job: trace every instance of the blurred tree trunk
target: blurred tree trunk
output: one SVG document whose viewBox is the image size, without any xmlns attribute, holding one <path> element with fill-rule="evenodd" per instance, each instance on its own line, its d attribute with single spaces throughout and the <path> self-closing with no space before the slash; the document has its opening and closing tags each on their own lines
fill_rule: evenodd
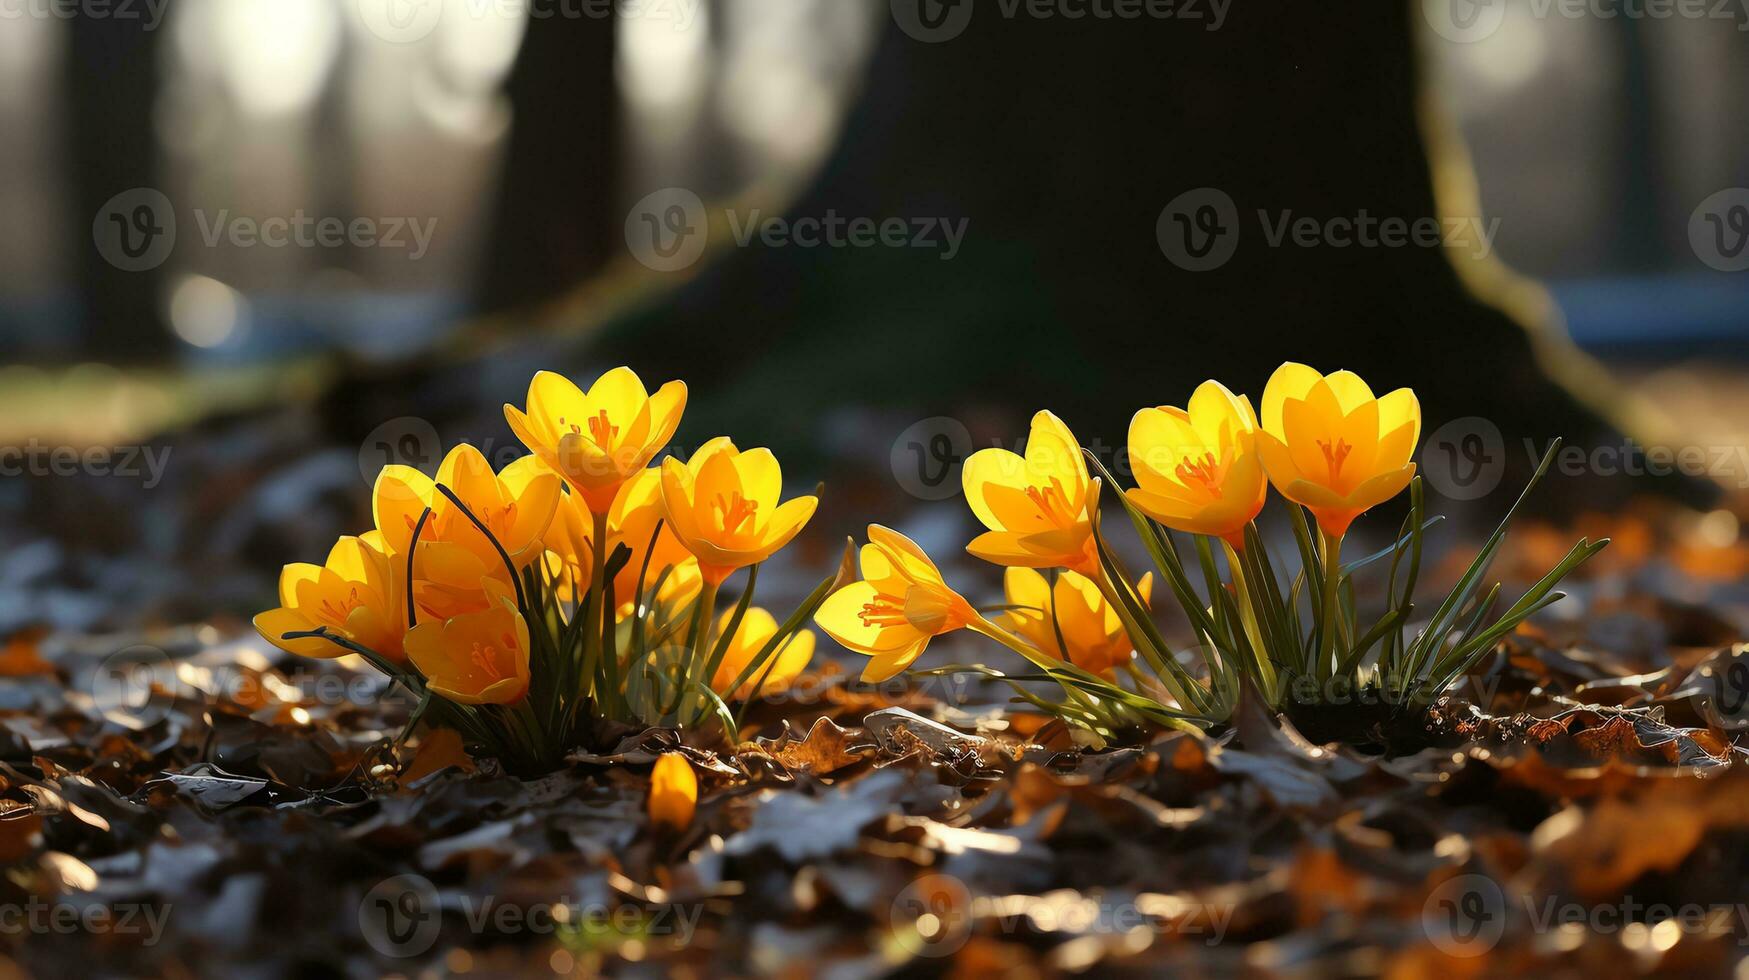
<svg viewBox="0 0 1749 980">
<path fill-rule="evenodd" d="M 732 248 L 674 296 L 609 331 L 593 354 L 634 363 L 653 378 L 687 377 L 714 430 L 750 429 L 793 444 L 817 437 L 817 413 L 850 400 L 892 404 L 925 416 L 993 402 L 1022 413 L 1051 405 L 1088 440 L 1120 445 L 1136 406 L 1184 401 L 1194 384 L 1212 376 L 1255 397 L 1282 360 L 1356 370 L 1382 389 L 1411 384 L 1421 394 L 1430 430 L 1452 417 L 1483 416 L 1499 424 L 1513 472 L 1523 474 L 1523 437 L 1601 438 L 1610 428 L 1542 371 L 1524 326 L 1471 295 L 1441 247 L 1303 247 L 1272 237 L 1283 218 L 1437 219 L 1415 50 L 1420 4 L 1400 0 L 1336 14 L 1321 5 L 1231 5 L 1217 31 L 1210 3 L 1180 4 L 1204 19 L 1040 19 L 979 3 L 961 35 L 929 44 L 888 23 L 839 146 L 788 215 L 967 220 L 964 247 L 948 261 L 941 245 L 904 248 Z M 1211 271 L 1186 271 L 1168 259 L 1155 231 L 1168 202 L 1196 188 L 1216 188 L 1233 201 L 1239 234 L 1233 258 Z M 769 392 L 784 391 L 784 412 L 772 413 Z"/>
<path fill-rule="evenodd" d="M 73 18 L 64 75 L 69 109 L 67 127 L 76 219 L 81 222 L 77 275 L 85 322 L 83 342 L 89 355 L 113 362 L 147 361 L 164 356 L 172 346 L 163 318 L 162 266 L 131 272 L 117 266 L 94 245 L 90 226 L 116 195 L 142 188 L 162 189 L 159 149 L 153 124 L 159 77 L 159 30 L 147 29 L 141 19 L 92 14 L 89 10 Z M 150 214 L 141 226 L 161 223 L 170 216 Z M 131 228 L 135 243 L 144 244 L 142 233 Z"/>
<path fill-rule="evenodd" d="M 555 297 L 601 267 L 609 257 L 621 225 L 616 209 L 620 115 L 614 68 L 616 17 L 546 17 L 532 19 L 507 88 L 512 107 L 512 123 L 491 233 L 486 247 L 478 305 L 488 311 L 515 309 Z"/>
</svg>

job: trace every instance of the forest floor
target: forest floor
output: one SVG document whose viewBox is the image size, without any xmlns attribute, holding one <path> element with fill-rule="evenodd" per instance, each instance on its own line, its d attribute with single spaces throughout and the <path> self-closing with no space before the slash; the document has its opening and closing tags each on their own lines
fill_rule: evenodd
<svg viewBox="0 0 1749 980">
<path fill-rule="evenodd" d="M 645 811 L 651 765 L 676 733 L 599 727 L 594 744 L 544 779 L 516 779 L 437 731 L 397 742 L 410 707 L 365 668 L 283 656 L 247 629 L 280 563 L 322 554 L 337 528 L 358 527 L 373 438 L 348 451 L 328 419 L 281 409 L 203 421 L 178 443 L 162 484 L 111 478 L 0 487 L 29 519 L 0 524 L 0 977 L 29 975 L 554 974 L 944 976 L 1156 973 L 1441 976 L 1503 973 L 1741 975 L 1749 940 L 1749 540 L 1730 513 L 1695 514 L 1658 503 L 1516 527 L 1495 570 L 1511 587 L 1532 581 L 1582 535 L 1614 542 L 1567 585 L 1572 596 L 1508 639 L 1448 700 L 1361 743 L 1316 745 L 1255 700 L 1211 734 L 1162 733 L 1140 744 L 1085 752 L 987 687 L 861 685 L 856 658 L 823 656 L 786 699 L 754 710 L 737 746 L 702 738 L 682 747 L 702 779 L 698 811 L 684 834 L 653 832 Z M 949 541 L 965 539 L 929 514 L 906 517 L 877 480 L 837 479 L 816 523 L 841 529 L 876 514 Z M 1720 445 L 1737 445 L 1742 416 L 1715 399 L 1683 418 Z M 803 592 L 837 553 L 825 532 L 796 544 Z M 1695 385 L 1655 375 L 1641 380 L 1674 407 Z M 1467 556 L 1460 546 L 1425 575 L 1430 590 L 1453 578 Z"/>
<path fill-rule="evenodd" d="M 1732 975 L 1749 947 L 1749 737 L 1749 657 L 1743 650 L 1749 546 L 1655 507 L 1580 529 L 1525 524 L 1501 569 L 1509 580 L 1558 556 L 1571 532 L 1613 535 L 1617 544 L 1579 579 L 1562 615 L 1523 629 L 1432 714 L 1399 722 L 1392 745 L 1315 745 L 1255 700 L 1213 734 L 1164 733 L 1143 744 L 1087 753 L 996 699 L 948 707 L 929 691 L 867 686 L 827 660 L 782 704 L 760 706 L 740 744 L 683 746 L 702 778 L 698 814 L 684 834 L 653 832 L 644 810 L 651 762 L 678 741 L 670 730 L 599 729 L 596 746 L 546 778 L 518 780 L 438 731 L 395 743 L 407 707 L 367 672 L 281 656 L 233 625 L 161 629 L 135 638 L 24 631 L 0 655 L 0 945 L 0 975 L 381 973 L 931 975 L 1114 973 L 1478 975 L 1510 972 Z"/>
</svg>

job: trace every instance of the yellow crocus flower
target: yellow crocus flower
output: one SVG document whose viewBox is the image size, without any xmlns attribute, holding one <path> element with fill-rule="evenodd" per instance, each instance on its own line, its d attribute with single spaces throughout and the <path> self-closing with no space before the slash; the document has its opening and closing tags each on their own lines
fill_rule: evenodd
<svg viewBox="0 0 1749 980">
<path fill-rule="evenodd" d="M 416 600 L 441 618 L 482 610 L 489 604 L 488 580 L 495 581 L 505 594 L 515 590 L 498 549 L 450 499 L 436 488 L 439 483 L 449 488 L 486 527 L 519 569 L 540 557 L 545 551 L 544 540 L 562 495 L 561 480 L 554 474 L 514 474 L 509 482 L 493 472 L 483 455 L 469 444 L 454 446 L 440 465 L 436 480 L 411 467 L 391 464 L 379 474 L 373 493 L 373 516 L 390 552 L 403 563 L 421 516 L 427 507 L 432 510 L 419 534 L 419 552 L 414 567 Z"/>
<path fill-rule="evenodd" d="M 1356 516 L 1402 492 L 1417 471 L 1412 459 L 1420 434 L 1421 410 L 1413 391 L 1403 387 L 1377 399 L 1361 377 L 1344 370 L 1326 376 L 1305 365 L 1289 362 L 1277 369 L 1267 384 L 1262 403 L 1262 425 L 1258 442 L 1269 479 L 1283 496 L 1312 510 L 1324 534 L 1340 540 Z"/>
<path fill-rule="evenodd" d="M 658 757 L 652 769 L 648 805 L 649 816 L 653 826 L 677 833 L 684 831 L 691 823 L 695 814 L 698 795 L 698 781 L 690 762 L 680 752 L 667 752 Z"/>
<path fill-rule="evenodd" d="M 447 620 L 422 622 L 406 633 L 406 653 L 425 678 L 429 690 L 456 703 L 472 705 L 488 704 L 515 705 L 526 696 L 530 681 L 528 625 L 511 601 L 502 599 L 486 611 L 464 614 Z"/>
<path fill-rule="evenodd" d="M 1024 457 L 999 447 L 980 450 L 967 459 L 962 470 L 963 491 L 973 511 L 988 530 L 966 546 L 970 554 L 998 565 L 1040 568 L 1064 567 L 1090 575 L 1100 574 L 1089 511 L 1097 507 L 1098 481 L 1091 480 L 1078 442 L 1062 420 L 1047 411 L 1039 411 L 1033 418 Z"/>
<path fill-rule="evenodd" d="M 1129 662 L 1135 648 L 1118 615 L 1092 580 L 1073 572 L 1062 572 L 1053 587 L 1037 570 L 1016 567 L 1005 570 L 1004 584 L 1006 603 L 1021 608 L 1010 610 L 1005 617 L 1007 627 L 1041 652 L 1057 660 L 1065 660 L 1088 671 L 1109 676 L 1114 669 Z M 1148 572 L 1138 584 L 1137 591 L 1145 604 L 1151 598 L 1152 574 Z"/>
<path fill-rule="evenodd" d="M 663 519 L 659 469 L 645 468 L 624 482 L 608 514 L 609 553 L 623 543 L 630 550 L 630 558 L 614 579 L 614 594 L 621 616 L 632 609 L 647 551 L 650 565 L 644 584 L 646 590 L 661 580 L 658 602 L 683 601 L 697 591 L 700 580 L 697 562 L 664 523 L 658 535 L 657 526 Z M 556 575 L 560 598 L 570 601 L 589 588 L 593 571 L 593 517 L 579 493 L 561 494 L 554 518 L 543 540 Z M 551 470 L 539 457 L 528 456 L 505 467 L 500 477 L 514 489 Z M 662 579 L 664 568 L 670 573 Z"/>
<path fill-rule="evenodd" d="M 579 492 L 591 513 L 607 513 L 622 484 L 648 465 L 674 435 L 685 406 L 688 390 L 682 381 L 670 381 L 651 396 L 633 370 L 620 366 L 604 374 L 584 393 L 572 381 L 551 372 L 539 372 L 529 384 L 526 412 L 505 404 L 505 417 L 520 441 Z"/>
<path fill-rule="evenodd" d="M 782 486 L 780 465 L 768 449 L 738 450 L 726 436 L 707 442 L 685 463 L 671 457 L 664 461 L 661 473 L 662 500 L 669 523 L 679 541 L 697 558 L 704 581 L 713 588 L 739 568 L 764 561 L 794 538 L 815 512 L 817 497 L 801 496 L 779 504 Z"/>
<path fill-rule="evenodd" d="M 404 661 L 403 636 L 406 631 L 405 595 L 403 581 L 379 533 L 370 532 L 362 536 L 340 537 L 322 566 L 302 562 L 284 566 L 279 581 L 280 607 L 257 615 L 253 622 L 260 634 L 276 647 L 297 655 L 323 659 L 345 656 L 348 650 L 322 638 L 283 639 L 285 633 L 314 631 L 320 627 L 396 662 Z"/>
<path fill-rule="evenodd" d="M 864 681 L 882 682 L 900 673 L 920 656 L 932 637 L 983 622 L 969 602 L 946 585 L 938 568 L 915 542 L 897 532 L 879 525 L 868 526 L 868 543 L 860 551 L 862 580 L 843 587 L 827 598 L 815 615 L 815 624 L 846 648 L 872 658 L 861 675 Z"/>
<path fill-rule="evenodd" d="M 1264 506 L 1268 485 L 1262 458 L 1257 449 L 1257 419 L 1248 399 L 1234 394 L 1218 382 L 1210 380 L 1197 387 L 1185 409 L 1169 406 L 1142 409 L 1133 417 L 1129 431 L 1129 459 L 1138 487 L 1125 492 L 1131 502 L 1161 524 L 1181 531 L 1224 538 L 1236 548 L 1242 549 L 1244 529 Z"/>
<path fill-rule="evenodd" d="M 774 616 L 763 608 L 749 607 L 730 641 L 723 658 L 711 681 L 712 689 L 725 698 L 745 700 L 789 687 L 811 661 L 815 642 L 814 633 L 800 629 L 772 658 L 736 689 L 729 688 L 777 632 L 779 625 Z M 712 635 L 712 643 L 725 631 L 733 614 L 731 610 L 721 616 Z M 764 683 L 754 690 L 761 675 L 765 675 Z"/>
<path fill-rule="evenodd" d="M 442 460 L 435 480 L 416 469 L 400 465 L 386 466 L 379 474 L 373 494 L 373 516 L 392 553 L 405 554 L 425 507 L 432 511 L 418 537 L 421 543 L 453 542 L 481 558 L 483 563 L 503 564 L 497 548 L 454 503 L 437 489 L 438 483 L 448 487 L 484 525 L 519 567 L 539 556 L 562 492 L 559 478 L 554 473 L 530 474 L 511 483 L 494 473 L 485 457 L 471 445 L 459 444 Z"/>
</svg>

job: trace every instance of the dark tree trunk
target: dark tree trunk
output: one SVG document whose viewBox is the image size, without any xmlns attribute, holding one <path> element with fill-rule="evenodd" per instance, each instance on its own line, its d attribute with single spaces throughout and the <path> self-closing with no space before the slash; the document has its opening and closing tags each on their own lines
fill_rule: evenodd
<svg viewBox="0 0 1749 980">
<path fill-rule="evenodd" d="M 150 202 L 165 200 L 134 194 L 112 207 L 117 195 L 132 191 L 162 188 L 160 157 L 153 124 L 159 77 L 157 31 L 146 28 L 140 19 L 82 15 L 72 19 L 65 79 L 70 109 L 67 130 L 77 218 L 82 222 L 77 273 L 84 314 L 84 344 L 89 353 L 106 361 L 135 362 L 161 358 L 172 346 L 163 319 L 161 250 L 147 249 L 174 217 Z M 124 222 L 129 247 L 139 249 L 142 268 L 119 267 L 113 247 L 100 249 L 92 237 L 91 222 L 117 220 Z"/>
<path fill-rule="evenodd" d="M 551 299 L 600 269 L 611 253 L 624 216 L 615 216 L 620 116 L 614 69 L 615 18 L 548 16 L 532 20 L 507 86 L 513 117 L 492 232 L 484 256 L 478 305 L 487 312 L 515 309 Z"/>
<path fill-rule="evenodd" d="M 1414 31 L 1418 5 L 1399 1 L 1334 14 L 1318 4 L 1233 4 L 1219 31 L 1205 21 L 1004 18 L 996 4 L 979 4 L 962 35 L 925 44 L 889 23 L 839 146 L 789 215 L 967 219 L 964 248 L 949 262 L 938 248 L 734 248 L 694 282 L 608 333 L 594 355 L 632 362 L 655 377 L 686 376 L 717 429 L 749 428 L 795 444 L 817 435 L 817 412 L 850 399 L 913 408 L 922 416 L 992 402 L 1022 413 L 1050 405 L 1088 441 L 1119 444 L 1136 406 L 1182 401 L 1204 377 L 1257 394 L 1273 368 L 1285 359 L 1356 370 L 1383 388 L 1411 385 L 1421 393 L 1430 431 L 1449 418 L 1481 415 L 1500 424 L 1512 472 L 1523 473 L 1523 437 L 1602 438 L 1609 428 L 1539 368 L 1524 326 L 1474 298 L 1440 247 L 1271 247 L 1281 217 L 1430 219 L 1438 216 L 1420 122 Z M 1239 233 L 1233 258 L 1213 271 L 1188 271 L 1169 261 L 1155 233 L 1164 208 L 1184 191 L 1216 187 L 1234 202 Z M 770 392 L 784 392 L 784 412 L 773 413 Z"/>
</svg>

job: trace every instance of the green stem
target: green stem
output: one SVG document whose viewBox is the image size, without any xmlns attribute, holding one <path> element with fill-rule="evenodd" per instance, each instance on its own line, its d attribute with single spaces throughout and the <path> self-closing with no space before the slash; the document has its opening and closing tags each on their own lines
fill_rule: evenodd
<svg viewBox="0 0 1749 980">
<path fill-rule="evenodd" d="M 592 512 L 593 526 L 593 537 L 591 542 L 592 574 L 589 588 L 588 621 L 584 626 L 582 660 L 578 679 L 578 697 L 588 697 L 598 692 L 593 691 L 596 667 L 604 644 L 603 622 L 611 625 L 613 613 L 604 607 L 606 553 L 607 545 L 607 514 Z"/>
<path fill-rule="evenodd" d="M 1334 655 L 1337 612 L 1341 571 L 1340 559 L 1341 537 L 1330 535 L 1320 527 L 1319 534 L 1323 562 L 1322 579 L 1323 592 L 1321 621 L 1318 628 L 1319 641 L 1317 671 L 1325 678 L 1332 677 L 1336 666 Z"/>
<path fill-rule="evenodd" d="M 1188 688 L 1195 683 L 1194 679 L 1176 676 L 1183 670 L 1176 664 L 1169 664 L 1163 659 L 1172 656 L 1171 651 L 1156 651 L 1146 634 L 1130 614 L 1127 605 L 1117 593 L 1115 586 L 1102 570 L 1092 579 L 1110 607 L 1114 610 L 1136 650 L 1147 660 L 1160 681 L 1184 709 L 1194 711 L 1206 710 L 1204 705 L 1190 694 Z"/>
<path fill-rule="evenodd" d="M 684 690 L 689 681 L 697 676 L 706 659 L 705 647 L 708 643 L 720 583 L 707 576 L 701 584 L 688 641 L 690 650 L 684 675 L 677 680 Z M 685 718 L 690 712 L 697 695 L 688 691 L 681 699 L 681 718 Z M 703 683 L 709 684 L 707 678 Z"/>
<path fill-rule="evenodd" d="M 1269 652 L 1257 612 L 1251 597 L 1251 590 L 1240 551 L 1229 541 L 1223 541 L 1239 610 L 1241 614 L 1241 625 L 1250 640 L 1253 656 L 1253 668 L 1265 699 L 1273 705 L 1275 698 L 1275 672 L 1269 660 Z"/>
<path fill-rule="evenodd" d="M 980 615 L 967 624 L 967 628 L 1009 648 L 1034 665 L 1048 671 L 1058 666 L 1058 662 L 1040 652 L 1006 630 Z M 1077 690 L 1071 685 L 1059 683 L 1060 688 L 1074 701 L 1089 712 L 1101 718 L 1108 716 L 1109 712 L 1083 692 Z"/>
</svg>

